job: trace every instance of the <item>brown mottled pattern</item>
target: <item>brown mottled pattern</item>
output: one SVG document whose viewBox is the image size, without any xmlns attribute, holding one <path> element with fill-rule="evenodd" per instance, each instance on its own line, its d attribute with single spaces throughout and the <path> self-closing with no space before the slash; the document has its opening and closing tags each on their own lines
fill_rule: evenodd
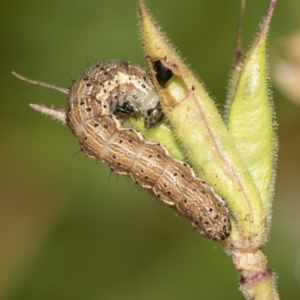
<svg viewBox="0 0 300 300">
<path fill-rule="evenodd" d="M 133 129 L 123 128 L 120 122 L 114 114 L 113 108 L 119 103 L 121 97 L 128 100 L 128 95 L 138 95 L 139 101 L 143 101 L 153 89 L 151 81 L 144 71 L 139 67 L 123 62 L 114 61 L 92 67 L 76 80 L 70 89 L 69 104 L 67 115 L 67 123 L 79 141 L 83 151 L 89 156 L 99 159 L 114 171 L 120 174 L 127 174 L 140 186 L 151 189 L 161 200 L 170 205 L 176 206 L 183 215 L 190 219 L 193 225 L 204 235 L 214 240 L 224 240 L 230 233 L 230 226 L 229 213 L 225 203 L 219 196 L 214 193 L 213 189 L 202 180 L 196 178 L 192 169 L 186 164 L 172 158 L 164 147 L 159 144 L 145 141 L 142 135 Z M 155 109 L 151 101 L 145 106 L 149 105 L 149 109 Z M 146 88 L 142 86 L 148 84 Z M 140 90 L 137 85 L 141 85 Z"/>
<path fill-rule="evenodd" d="M 109 61 L 93 66 L 83 73 L 74 83 L 70 88 L 69 95 L 73 95 L 69 98 L 69 102 L 80 99 L 89 99 L 89 104 L 96 102 L 103 104 L 104 110 L 108 109 L 109 113 L 116 113 L 120 112 L 122 107 L 127 104 L 127 108 L 130 107 L 131 111 L 124 114 L 135 115 L 142 115 L 146 126 L 150 128 L 155 126 L 163 117 L 163 113 L 160 107 L 158 96 L 151 78 L 144 69 L 140 67 L 127 62 L 119 61 Z M 102 115 L 96 108 L 93 114 Z M 87 110 L 90 106 L 87 103 Z M 73 105 L 79 105 L 80 102 Z"/>
</svg>

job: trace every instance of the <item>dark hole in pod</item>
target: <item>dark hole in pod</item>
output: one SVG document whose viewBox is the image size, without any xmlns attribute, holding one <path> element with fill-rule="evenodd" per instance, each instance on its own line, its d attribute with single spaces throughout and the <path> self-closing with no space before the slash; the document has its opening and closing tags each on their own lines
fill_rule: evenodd
<svg viewBox="0 0 300 300">
<path fill-rule="evenodd" d="M 163 87 L 164 87 L 168 80 L 172 77 L 173 73 L 170 69 L 163 65 L 161 61 L 159 60 L 155 61 L 154 60 L 153 67 L 156 73 L 156 77 L 159 84 Z"/>
</svg>

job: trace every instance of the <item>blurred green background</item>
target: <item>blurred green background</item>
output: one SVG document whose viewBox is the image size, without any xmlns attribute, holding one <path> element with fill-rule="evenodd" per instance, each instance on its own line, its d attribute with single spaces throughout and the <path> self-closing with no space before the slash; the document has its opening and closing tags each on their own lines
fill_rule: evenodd
<svg viewBox="0 0 300 300">
<path fill-rule="evenodd" d="M 105 59 L 124 59 L 146 66 L 139 44 L 135 0 L 37 1 L 12 1 L 0 2 L 1 26 L 0 169 L 0 299 L 89 299 L 228 299 L 244 299 L 238 290 L 238 277 L 229 258 L 217 244 L 201 237 L 185 220 L 126 178 L 111 173 L 106 166 L 91 159 L 86 159 L 79 149 L 77 142 L 66 128 L 30 109 L 28 103 L 42 103 L 63 108 L 66 104 L 66 96 L 54 91 L 24 83 L 9 74 L 14 70 L 27 77 L 66 87 L 88 66 Z M 203 80 L 222 109 L 235 46 L 239 1 L 147 0 L 147 4 L 158 22 L 193 68 Z M 277 271 L 279 289 L 282 299 L 300 299 L 300 107 L 286 99 L 274 88 L 273 94 L 279 126 L 278 134 L 280 143 L 273 223 L 269 241 L 263 250 L 269 257 L 269 266 Z M 300 27 L 300 0 L 285 0 L 278 3 L 272 23 L 269 46 L 271 50 L 277 39 Z M 267 9 L 268 1 L 254 0 L 247 3 L 243 35 L 243 46 L 247 50 Z"/>
</svg>

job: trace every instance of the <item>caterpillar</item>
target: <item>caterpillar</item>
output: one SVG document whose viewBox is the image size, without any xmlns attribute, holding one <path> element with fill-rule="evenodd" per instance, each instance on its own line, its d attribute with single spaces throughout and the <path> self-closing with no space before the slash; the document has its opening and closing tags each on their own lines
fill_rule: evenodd
<svg viewBox="0 0 300 300">
<path fill-rule="evenodd" d="M 176 207 L 180 213 L 191 220 L 193 226 L 197 228 L 202 235 L 217 241 L 223 240 L 229 236 L 231 229 L 228 209 L 224 200 L 216 194 L 212 188 L 204 181 L 196 177 L 191 167 L 185 163 L 171 157 L 165 147 L 158 143 L 146 141 L 137 130 L 130 128 L 124 128 L 118 118 L 119 114 L 132 116 L 141 115 L 147 127 L 153 127 L 162 119 L 163 115 L 155 88 L 149 75 L 140 67 L 127 62 L 119 61 L 112 61 L 98 64 L 90 68 L 75 80 L 68 90 L 28 79 L 14 73 L 19 78 L 30 82 L 52 88 L 64 93 L 68 94 L 68 106 L 66 112 L 36 105 L 32 107 L 60 120 L 65 121 L 79 142 L 82 150 L 86 155 L 104 162 L 111 170 L 119 174 L 129 175 L 135 183 L 146 189 L 151 189 L 158 198 L 167 204 Z"/>
</svg>

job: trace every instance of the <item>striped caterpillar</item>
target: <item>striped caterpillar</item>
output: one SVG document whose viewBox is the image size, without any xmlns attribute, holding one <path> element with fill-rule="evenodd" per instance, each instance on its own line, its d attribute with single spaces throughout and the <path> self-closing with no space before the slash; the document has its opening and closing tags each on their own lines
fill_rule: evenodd
<svg viewBox="0 0 300 300">
<path fill-rule="evenodd" d="M 103 162 L 113 171 L 119 174 L 129 175 L 133 181 L 142 187 L 153 190 L 154 194 L 166 204 L 174 206 L 185 216 L 190 219 L 192 223 L 204 236 L 217 241 L 225 239 L 229 236 L 231 228 L 228 209 L 223 199 L 218 196 L 206 182 L 196 177 L 192 169 L 187 164 L 172 158 L 164 147 L 157 143 L 146 141 L 138 131 L 130 128 L 124 128 L 116 115 L 142 115 L 146 126 L 153 127 L 163 116 L 155 88 L 149 75 L 141 68 L 130 63 L 119 61 L 111 61 L 95 65 L 87 70 L 75 81 L 69 89 L 65 89 L 24 78 L 14 73 L 19 78 L 30 82 L 52 88 L 68 94 L 68 107 L 66 112 L 37 105 L 31 105 L 36 109 L 42 112 L 53 116 L 61 121 L 65 121 L 79 142 L 82 150 L 86 155 L 97 159 Z"/>
</svg>

